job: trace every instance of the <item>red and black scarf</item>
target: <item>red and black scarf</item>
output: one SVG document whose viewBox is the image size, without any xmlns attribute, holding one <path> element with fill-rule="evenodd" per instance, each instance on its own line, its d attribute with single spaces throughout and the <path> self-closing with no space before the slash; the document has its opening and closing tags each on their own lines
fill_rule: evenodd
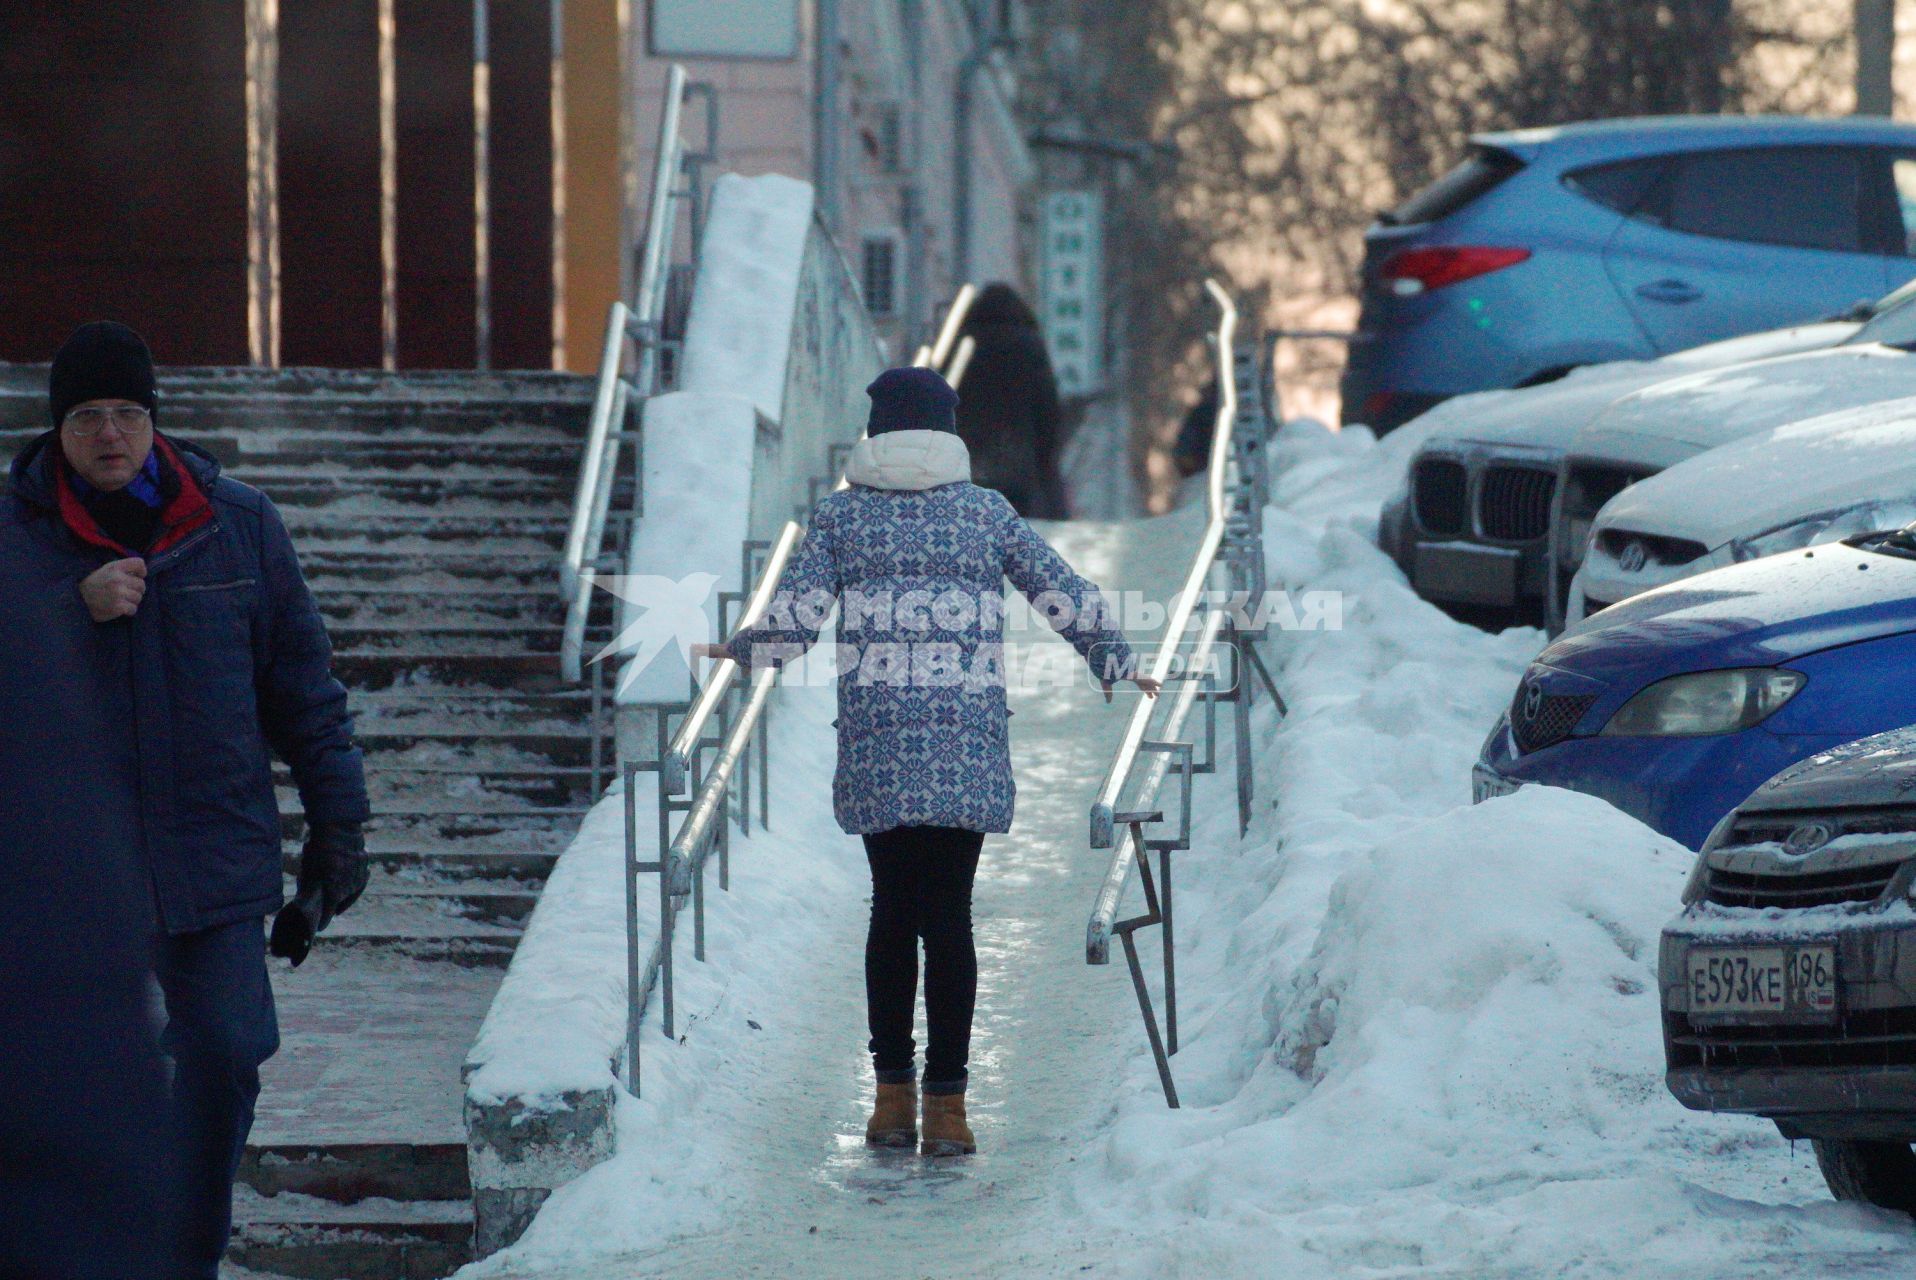
<svg viewBox="0 0 1916 1280">
<path fill-rule="evenodd" d="M 171 494 L 158 512 L 158 528 L 150 546 L 142 550 L 127 547 L 109 535 L 75 491 L 68 463 L 56 442 L 50 456 L 58 509 L 66 526 L 80 541 L 126 556 L 154 557 L 175 545 L 212 519 L 212 505 L 173 445 L 156 431 L 153 437 L 153 448 L 158 457 L 162 480 L 162 491 Z"/>
</svg>

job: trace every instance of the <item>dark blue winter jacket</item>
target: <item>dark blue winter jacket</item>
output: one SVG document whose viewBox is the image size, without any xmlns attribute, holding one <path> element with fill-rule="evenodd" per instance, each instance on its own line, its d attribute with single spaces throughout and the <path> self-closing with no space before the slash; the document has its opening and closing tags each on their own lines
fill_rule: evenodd
<svg viewBox="0 0 1916 1280">
<path fill-rule="evenodd" d="M 175 453 L 210 506 L 210 517 L 148 557 L 146 595 L 133 617 L 93 622 L 77 587 L 83 578 L 121 553 L 81 540 L 61 515 L 57 432 L 48 432 L 27 446 L 12 464 L 10 489 L 0 500 L 0 734 L 0 862 L 64 862 L 77 885 L 99 874 L 135 875 L 147 882 L 159 927 L 176 934 L 266 915 L 282 903 L 281 826 L 272 773 L 272 754 L 288 762 L 309 822 L 360 822 L 369 817 L 361 754 L 352 741 L 345 689 L 330 674 L 330 644 L 281 517 L 263 493 L 221 475 L 218 461 L 192 445 L 173 440 Z"/>
</svg>

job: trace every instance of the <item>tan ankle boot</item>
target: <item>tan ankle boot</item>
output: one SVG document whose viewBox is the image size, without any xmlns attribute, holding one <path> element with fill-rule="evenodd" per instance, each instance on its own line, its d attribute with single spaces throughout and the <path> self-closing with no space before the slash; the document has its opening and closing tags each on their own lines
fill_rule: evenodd
<svg viewBox="0 0 1916 1280">
<path fill-rule="evenodd" d="M 886 1147 L 909 1148 L 917 1141 L 916 1119 L 917 1085 L 912 1082 L 899 1083 L 878 1083 L 875 1109 L 867 1125 L 867 1144 Z"/>
<path fill-rule="evenodd" d="M 964 1093 L 942 1094 L 925 1093 L 923 1097 L 923 1114 L 921 1154 L 927 1156 L 951 1156 L 976 1153 L 975 1137 L 966 1121 L 965 1098 Z"/>
</svg>

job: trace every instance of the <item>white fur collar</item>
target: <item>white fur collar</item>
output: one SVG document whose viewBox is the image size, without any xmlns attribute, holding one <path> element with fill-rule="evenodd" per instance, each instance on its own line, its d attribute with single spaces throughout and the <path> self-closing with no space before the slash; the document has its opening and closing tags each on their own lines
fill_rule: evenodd
<svg viewBox="0 0 1916 1280">
<path fill-rule="evenodd" d="M 921 490 L 971 478 L 971 465 L 967 447 L 959 436 L 950 432 L 926 429 L 903 429 L 861 439 L 852 450 L 845 478 L 853 484 L 892 490 Z"/>
</svg>

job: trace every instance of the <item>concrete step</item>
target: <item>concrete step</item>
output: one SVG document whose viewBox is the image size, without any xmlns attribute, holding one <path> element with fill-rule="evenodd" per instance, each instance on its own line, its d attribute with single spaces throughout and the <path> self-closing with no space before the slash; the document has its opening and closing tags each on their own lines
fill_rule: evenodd
<svg viewBox="0 0 1916 1280">
<path fill-rule="evenodd" d="M 560 554 L 546 548 L 531 551 L 481 550 L 446 544 L 434 544 L 418 550 L 376 547 L 315 546 L 299 548 L 302 567 L 310 585 L 317 586 L 329 579 L 342 583 L 412 585 L 461 585 L 494 582 L 504 585 L 547 588 L 557 595 L 559 588 Z"/>
<path fill-rule="evenodd" d="M 330 508 L 289 508 L 282 513 L 301 553 L 381 549 L 391 551 L 421 552 L 448 545 L 470 553 L 480 549 L 525 555 L 551 554 L 555 561 L 567 534 L 570 517 L 521 511 L 482 512 L 355 510 L 349 501 Z M 608 533 L 608 545 L 618 545 L 617 529 Z"/>
<path fill-rule="evenodd" d="M 476 835 L 522 834 L 528 836 L 548 836 L 576 828 L 589 807 L 585 805 L 547 806 L 463 803 L 457 797 L 441 802 L 411 801 L 404 806 L 377 808 L 363 830 L 370 836 L 377 832 L 405 832 L 447 840 Z M 305 827 L 295 798 L 282 797 L 281 822 L 282 841 L 302 838 Z"/>
<path fill-rule="evenodd" d="M 522 930 L 539 896 L 536 885 L 499 881 L 449 881 L 425 879 L 425 874 L 396 876 L 377 868 L 363 897 L 341 918 L 342 922 L 367 907 L 369 914 L 385 915 L 395 913 L 409 916 L 424 911 L 475 922 Z M 296 891 L 294 877 L 288 873 L 283 888 L 289 900 Z"/>
<path fill-rule="evenodd" d="M 415 840 L 402 847 L 378 847 L 369 840 L 368 857 L 374 869 L 385 874 L 422 883 L 464 884 L 479 881 L 504 881 L 527 884 L 542 884 L 549 876 L 561 852 L 557 849 L 486 849 L 473 847 L 469 840 L 445 847 Z M 300 843 L 290 840 L 283 848 L 282 869 L 285 875 L 297 874 Z"/>
<path fill-rule="evenodd" d="M 363 952 L 388 960 L 396 959 L 475 969 L 503 969 L 508 966 L 522 931 L 518 927 L 470 920 L 441 911 L 436 904 L 401 903 L 367 899 L 356 904 L 349 912 L 331 922 L 315 941 L 314 952 L 340 953 Z"/>
<path fill-rule="evenodd" d="M 410 716 L 425 713 L 464 716 L 470 714 L 497 716 L 552 717 L 571 724 L 591 711 L 592 693 L 589 687 L 569 686 L 551 692 L 535 693 L 478 686 L 449 686 L 418 683 L 373 690 L 351 690 L 351 704 L 355 714 L 374 716 Z"/>
<path fill-rule="evenodd" d="M 572 482 L 564 477 L 502 474 L 474 475 L 413 473 L 319 472 L 311 469 L 247 468 L 238 470 L 234 477 L 263 491 L 279 505 L 311 508 L 319 514 L 347 501 L 362 509 L 376 502 L 404 507 L 437 506 L 461 502 L 529 504 L 543 511 L 562 507 L 572 499 Z"/>
<path fill-rule="evenodd" d="M 566 610 L 551 593 L 526 591 L 519 594 L 488 596 L 473 592 L 389 592 L 373 595 L 331 589 L 314 594 L 330 634 L 346 628 L 402 628 L 430 620 L 437 628 L 446 626 L 503 628 L 509 632 L 539 628 L 562 628 Z M 601 630 L 610 630 L 610 616 L 600 617 Z M 599 611 L 609 616 L 609 609 Z"/>
<path fill-rule="evenodd" d="M 562 681 L 557 653 L 528 653 L 462 654 L 392 651 L 333 654 L 333 673 L 351 689 L 377 691 L 410 684 L 481 686 L 524 693 L 557 693 L 571 687 Z"/>
<path fill-rule="evenodd" d="M 242 1191 L 235 1196 L 234 1234 L 228 1257 L 242 1267 L 299 1280 L 439 1280 L 472 1260 L 473 1210 L 469 1199 L 410 1201 L 371 1199 L 348 1205 L 291 1193 L 265 1197 Z"/>
<path fill-rule="evenodd" d="M 239 1170 L 239 1183 L 264 1198 L 292 1193 L 345 1205 L 377 1200 L 411 1202 L 465 1199 L 469 1202 L 470 1186 L 463 1131 L 456 1141 L 374 1141 L 293 1142 L 271 1139 L 250 1143 Z M 264 1111 L 271 1086 L 263 1088 L 261 1103 Z M 283 1074 L 268 1064 L 267 1075 Z M 257 1123 L 253 1134 L 257 1140 L 262 1126 Z"/>
<path fill-rule="evenodd" d="M 520 763 L 496 766 L 451 764 L 423 767 L 391 763 L 399 753 L 369 752 L 366 760 L 369 795 L 375 811 L 395 802 L 422 797 L 448 800 L 462 797 L 550 807 L 570 807 L 596 800 L 588 751 L 587 762 L 576 766 Z M 275 771 L 275 781 L 282 793 L 282 805 L 298 806 L 289 775 L 283 768 Z M 607 747 L 600 771 L 600 786 L 617 774 Z"/>
<path fill-rule="evenodd" d="M 356 722 L 355 739 L 368 754 L 368 767 L 408 774 L 451 774 L 458 766 L 449 760 L 444 769 L 419 769 L 415 765 L 459 751 L 472 756 L 465 775 L 481 781 L 496 774 L 509 778 L 520 777 L 525 769 L 559 768 L 577 771 L 591 766 L 594 737 L 583 718 L 574 724 L 479 722 L 466 725 L 428 721 L 426 717 L 394 718 L 366 716 Z M 612 758 L 609 745 L 601 761 Z"/>
<path fill-rule="evenodd" d="M 563 635 L 563 625 L 556 623 L 529 624 L 508 621 L 452 622 L 429 617 L 417 620 L 351 621 L 329 624 L 327 629 L 336 652 L 376 651 L 390 646 L 407 645 L 410 652 L 440 652 L 474 654 L 503 651 L 557 655 Z"/>
<path fill-rule="evenodd" d="M 413 436 L 368 433 L 284 430 L 205 438 L 215 440 L 230 452 L 209 449 L 232 469 L 267 468 L 349 473 L 443 466 L 492 469 L 526 475 L 551 475 L 575 482 L 583 456 L 582 438 L 545 432 L 518 439 L 494 430 L 459 443 L 438 435 Z M 193 442 L 206 447 L 203 438 Z"/>
</svg>

